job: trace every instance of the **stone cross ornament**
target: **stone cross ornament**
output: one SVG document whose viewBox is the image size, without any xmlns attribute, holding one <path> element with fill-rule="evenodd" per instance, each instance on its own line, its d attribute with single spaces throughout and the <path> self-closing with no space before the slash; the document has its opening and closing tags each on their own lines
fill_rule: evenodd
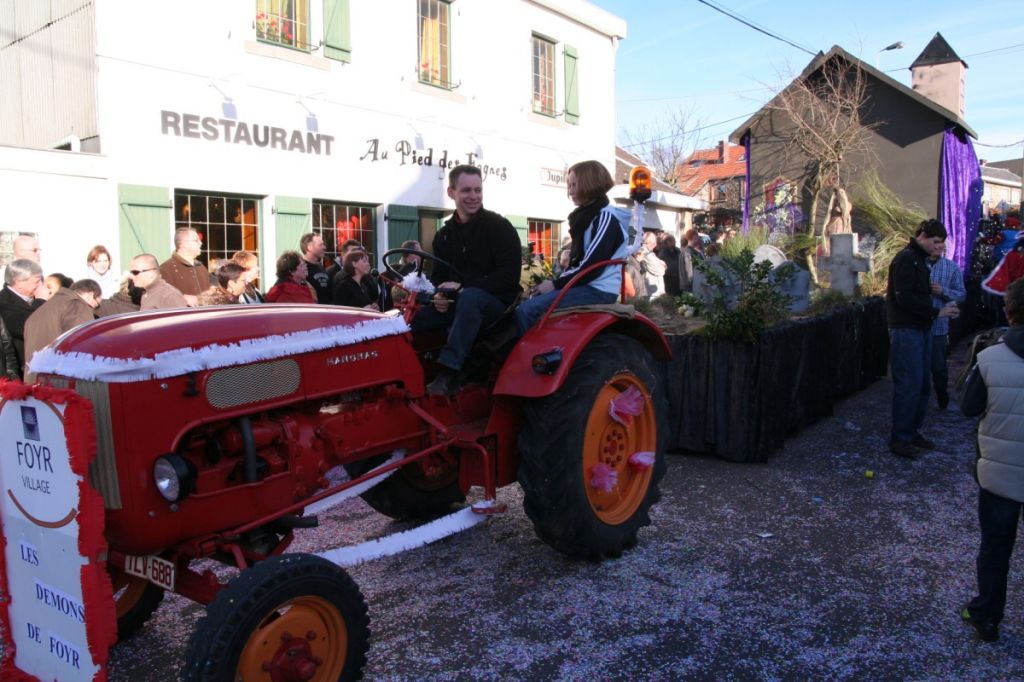
<svg viewBox="0 0 1024 682">
<path fill-rule="evenodd" d="M 871 258 L 858 255 L 858 235 L 854 233 L 830 234 L 830 256 L 821 260 L 820 269 L 830 273 L 831 288 L 849 296 L 854 296 L 858 290 L 860 273 L 869 272 L 871 268 Z"/>
</svg>

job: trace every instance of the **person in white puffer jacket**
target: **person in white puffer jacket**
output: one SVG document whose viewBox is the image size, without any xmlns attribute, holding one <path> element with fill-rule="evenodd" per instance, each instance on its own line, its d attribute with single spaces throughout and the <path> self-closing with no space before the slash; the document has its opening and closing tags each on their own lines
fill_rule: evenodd
<svg viewBox="0 0 1024 682">
<path fill-rule="evenodd" d="M 999 639 L 998 626 L 1004 615 L 1009 564 L 1024 503 L 1024 278 L 1010 284 L 1005 296 L 1006 315 L 1011 325 L 1001 341 L 982 351 L 968 379 L 960 409 L 967 417 L 982 415 L 978 429 L 978 446 L 977 479 L 980 488 L 978 510 L 981 533 L 981 543 L 977 558 L 978 594 L 961 610 L 961 617 L 973 626 L 983 641 L 991 642 Z"/>
</svg>

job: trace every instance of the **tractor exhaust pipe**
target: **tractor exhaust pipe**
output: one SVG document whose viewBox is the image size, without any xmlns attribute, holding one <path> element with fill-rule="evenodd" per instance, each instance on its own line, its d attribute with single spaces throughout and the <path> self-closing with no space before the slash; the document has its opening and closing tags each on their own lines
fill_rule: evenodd
<svg viewBox="0 0 1024 682">
<path fill-rule="evenodd" d="M 244 457 L 244 477 L 246 483 L 253 483 L 258 481 L 256 447 L 251 422 L 249 416 L 242 416 L 238 418 L 238 425 L 242 438 Z"/>
</svg>

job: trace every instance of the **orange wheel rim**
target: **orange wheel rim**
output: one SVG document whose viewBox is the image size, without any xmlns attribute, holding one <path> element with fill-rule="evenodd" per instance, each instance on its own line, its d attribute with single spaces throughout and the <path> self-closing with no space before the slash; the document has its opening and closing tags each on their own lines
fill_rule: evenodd
<svg viewBox="0 0 1024 682">
<path fill-rule="evenodd" d="M 587 422 L 583 446 L 583 481 L 589 503 L 597 517 L 606 524 L 619 525 L 632 517 L 646 496 L 653 469 L 637 469 L 630 466 L 629 457 L 637 452 L 655 452 L 657 445 L 657 421 L 651 398 L 644 384 L 634 374 L 620 373 L 607 382 L 598 393 Z M 612 400 L 626 392 L 631 388 L 637 388 L 644 398 L 641 412 L 627 426 L 611 418 L 609 409 Z M 593 466 L 604 463 L 618 475 L 615 484 L 608 492 L 591 484 Z"/>
<path fill-rule="evenodd" d="M 269 669 L 281 648 L 297 637 L 305 640 L 310 655 L 315 661 L 315 674 L 307 679 L 318 682 L 337 681 L 341 675 L 346 661 L 347 643 L 347 629 L 343 616 L 335 606 L 320 597 L 304 596 L 293 599 L 278 607 L 264 618 L 250 636 L 240 656 L 236 680 L 254 681 L 271 679 Z"/>
<path fill-rule="evenodd" d="M 142 597 L 147 587 L 147 581 L 138 577 L 130 576 L 120 571 L 112 572 L 112 580 L 116 617 L 120 618 L 126 615 L 138 602 Z"/>
</svg>

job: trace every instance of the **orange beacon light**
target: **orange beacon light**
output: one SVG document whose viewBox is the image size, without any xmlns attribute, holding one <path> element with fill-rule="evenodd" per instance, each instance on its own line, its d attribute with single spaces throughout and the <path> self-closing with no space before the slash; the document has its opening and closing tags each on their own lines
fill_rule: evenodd
<svg viewBox="0 0 1024 682">
<path fill-rule="evenodd" d="M 639 202 L 643 202 L 650 198 L 652 193 L 651 176 L 649 169 L 644 166 L 636 166 L 631 170 L 629 179 L 630 191 L 629 197 L 633 200 Z"/>
</svg>

